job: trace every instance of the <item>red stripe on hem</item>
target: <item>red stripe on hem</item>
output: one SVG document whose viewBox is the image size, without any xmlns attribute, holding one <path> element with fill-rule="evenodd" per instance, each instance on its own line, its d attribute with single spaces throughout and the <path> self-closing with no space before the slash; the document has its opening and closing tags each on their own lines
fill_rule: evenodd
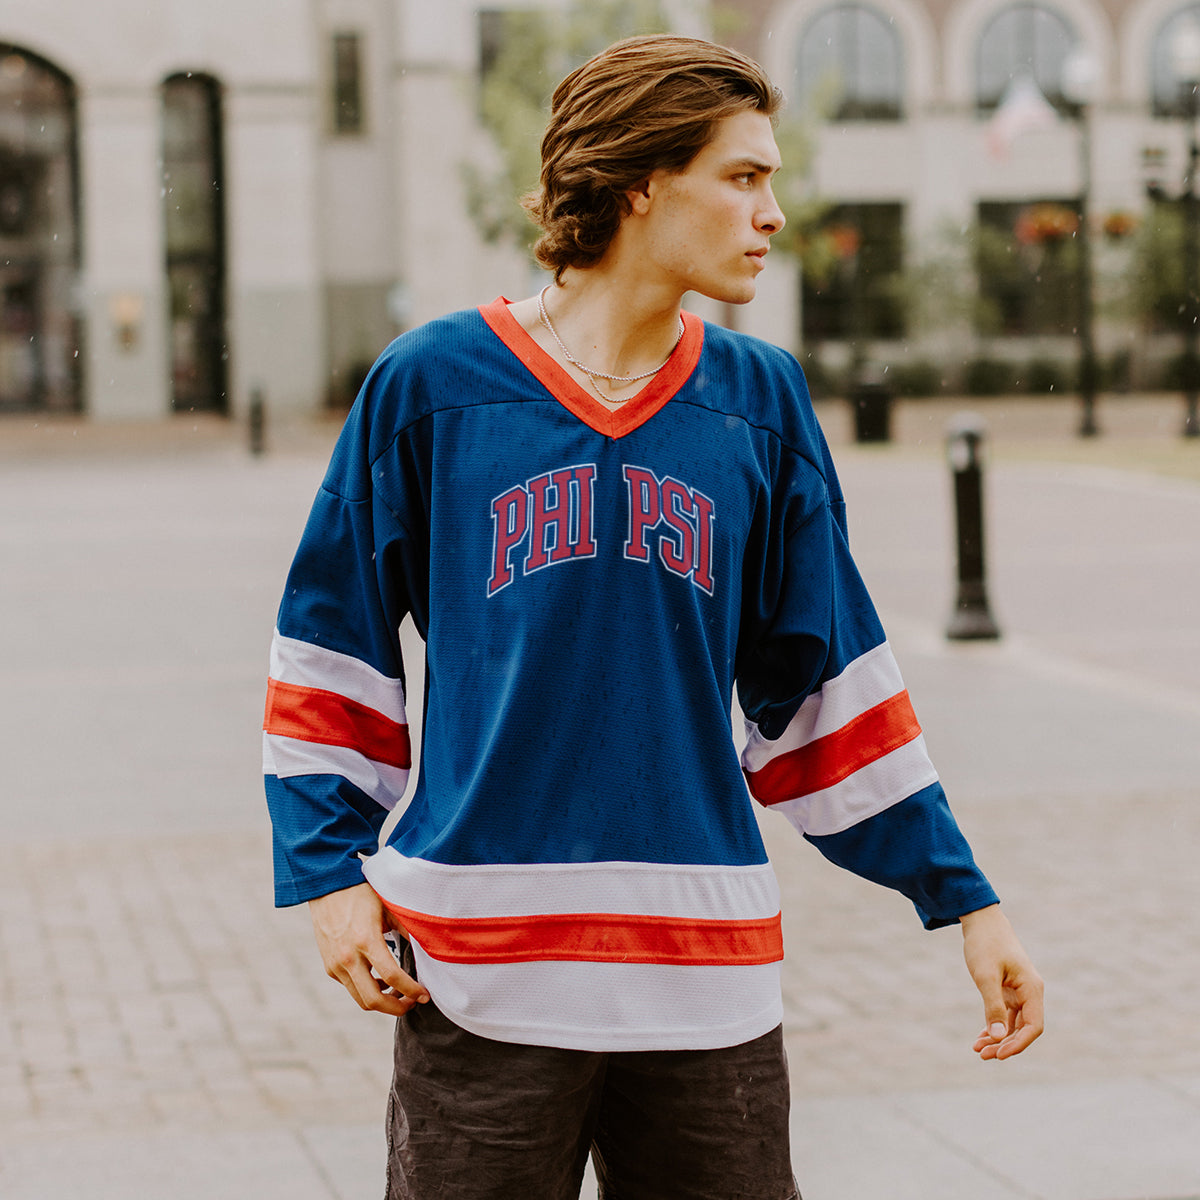
<svg viewBox="0 0 1200 1200">
<path fill-rule="evenodd" d="M 563 406 L 583 423 L 604 436 L 619 438 L 641 426 L 658 412 L 684 385 L 698 364 L 704 340 L 704 324 L 702 319 L 688 312 L 681 312 L 685 333 L 666 364 L 644 388 L 618 408 L 610 410 L 587 392 L 557 361 L 538 344 L 511 314 L 508 301 L 502 297 L 478 309 L 487 324 L 502 342 Z"/>
<path fill-rule="evenodd" d="M 263 729 L 266 733 L 318 744 L 337 746 L 357 751 L 370 759 L 396 768 L 409 769 L 411 765 L 411 748 L 407 724 L 394 721 L 366 705 L 329 691 L 285 683 L 269 678 Z"/>
<path fill-rule="evenodd" d="M 386 908 L 430 956 L 441 961 L 466 964 L 492 964 L 543 961 L 583 961 L 702 966 L 761 965 L 783 959 L 781 916 L 747 920 L 710 920 L 604 913 L 549 914 L 523 917 L 447 918 L 417 912 L 383 901 Z"/>
<path fill-rule="evenodd" d="M 757 771 L 745 773 L 751 793 L 762 805 L 769 806 L 832 787 L 866 766 L 918 737 L 921 731 L 907 691 L 903 691 L 867 710 L 836 731 L 796 749 L 782 753 Z"/>
</svg>

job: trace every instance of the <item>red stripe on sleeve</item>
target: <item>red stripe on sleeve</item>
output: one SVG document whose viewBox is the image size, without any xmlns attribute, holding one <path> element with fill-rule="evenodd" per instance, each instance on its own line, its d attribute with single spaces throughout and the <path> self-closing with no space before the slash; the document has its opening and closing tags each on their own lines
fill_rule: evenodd
<svg viewBox="0 0 1200 1200">
<path fill-rule="evenodd" d="M 393 767 L 407 769 L 411 768 L 411 749 L 407 724 L 394 721 L 368 706 L 332 692 L 285 683 L 269 679 L 263 730 L 267 733 L 313 743 L 343 747 L 360 752 L 367 758 Z"/>
<path fill-rule="evenodd" d="M 903 691 L 867 710 L 836 731 L 800 747 L 781 754 L 756 771 L 746 773 L 751 793 L 760 803 L 769 806 L 831 787 L 866 766 L 919 736 L 921 731 L 907 691 Z"/>
<path fill-rule="evenodd" d="M 474 918 L 445 918 L 412 911 L 384 901 L 387 908 L 430 956 L 445 962 L 485 964 L 539 961 L 584 961 L 687 965 L 758 965 L 783 959 L 781 916 L 743 920 L 709 920 L 623 914 L 551 914 L 531 916 Z"/>
</svg>

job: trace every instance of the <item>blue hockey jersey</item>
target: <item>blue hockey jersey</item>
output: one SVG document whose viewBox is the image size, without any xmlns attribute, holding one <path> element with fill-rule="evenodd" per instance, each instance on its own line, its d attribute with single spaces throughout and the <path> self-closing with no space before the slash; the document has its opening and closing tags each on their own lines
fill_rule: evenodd
<svg viewBox="0 0 1200 1200">
<path fill-rule="evenodd" d="M 848 549 L 841 491 L 798 364 L 781 350 L 685 315 L 685 333 L 668 363 L 641 393 L 613 412 L 592 398 L 535 343 L 500 301 L 431 323 L 396 340 L 375 365 L 341 435 L 290 572 L 273 642 L 263 762 L 274 829 L 278 904 L 293 904 L 367 879 L 410 936 L 420 977 L 443 1012 L 470 1031 L 501 1040 L 587 1049 L 703 1048 L 737 1044 L 771 1030 L 781 1017 L 778 964 L 783 955 L 778 889 L 758 831 L 751 798 L 784 814 L 834 862 L 908 894 L 929 927 L 995 901 L 947 806 L 892 654 Z M 427 646 L 420 770 L 413 797 L 380 849 L 380 828 L 406 788 L 410 761 L 399 625 L 409 613 Z M 734 687 L 749 725 L 740 762 L 730 730 Z"/>
</svg>

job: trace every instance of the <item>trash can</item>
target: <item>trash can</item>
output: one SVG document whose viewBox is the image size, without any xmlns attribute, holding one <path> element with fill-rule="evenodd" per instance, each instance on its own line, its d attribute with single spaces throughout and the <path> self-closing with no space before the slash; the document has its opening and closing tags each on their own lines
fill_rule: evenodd
<svg viewBox="0 0 1200 1200">
<path fill-rule="evenodd" d="M 892 390 L 880 375 L 871 374 L 858 377 L 851 385 L 850 400 L 854 414 L 854 436 L 857 443 L 878 443 L 891 441 L 891 409 L 893 397 Z"/>
</svg>

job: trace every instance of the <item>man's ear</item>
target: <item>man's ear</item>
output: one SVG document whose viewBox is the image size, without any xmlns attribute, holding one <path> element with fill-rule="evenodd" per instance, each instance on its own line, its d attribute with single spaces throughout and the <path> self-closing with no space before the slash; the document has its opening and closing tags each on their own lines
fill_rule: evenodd
<svg viewBox="0 0 1200 1200">
<path fill-rule="evenodd" d="M 651 204 L 652 186 L 651 179 L 647 178 L 638 185 L 624 193 L 630 214 L 645 215 Z"/>
</svg>

